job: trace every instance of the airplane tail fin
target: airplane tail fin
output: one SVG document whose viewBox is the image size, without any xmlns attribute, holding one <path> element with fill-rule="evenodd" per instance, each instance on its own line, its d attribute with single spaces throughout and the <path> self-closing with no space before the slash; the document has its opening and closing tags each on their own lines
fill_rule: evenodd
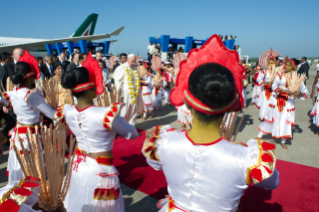
<svg viewBox="0 0 319 212">
<path fill-rule="evenodd" d="M 83 36 L 94 35 L 95 27 L 97 22 L 98 16 L 98 14 L 92 13 L 86 18 L 86 19 L 75 32 L 71 37 L 76 37 Z"/>
</svg>

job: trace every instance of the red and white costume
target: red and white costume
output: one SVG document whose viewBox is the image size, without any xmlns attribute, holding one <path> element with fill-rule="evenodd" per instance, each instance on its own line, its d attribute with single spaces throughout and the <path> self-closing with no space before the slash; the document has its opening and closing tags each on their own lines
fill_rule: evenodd
<svg viewBox="0 0 319 212">
<path fill-rule="evenodd" d="M 136 138 L 138 134 L 134 126 L 127 123 L 121 115 L 121 109 L 125 106 L 118 103 L 114 103 L 109 107 L 102 107 L 90 106 L 79 111 L 76 106 L 65 105 L 59 112 L 64 117 L 67 124 L 75 136 L 78 143 L 78 148 L 76 151 L 76 157 L 72 174 L 69 190 L 64 202 L 65 209 L 70 212 L 86 211 L 95 212 L 99 212 L 103 211 L 110 212 L 124 212 L 124 203 L 118 177 L 119 172 L 113 165 L 113 156 L 98 156 L 94 158 L 87 156 L 94 152 L 97 155 L 104 155 L 99 153 L 112 151 L 113 145 L 113 140 L 117 133 L 128 139 Z M 96 87 L 96 93 L 99 95 L 104 92 L 102 73 L 97 61 L 93 59 L 92 55 L 89 53 L 87 59 L 83 62 L 83 66 L 89 71 L 89 78 L 88 82 L 73 87 L 71 92 L 75 93 L 85 89 Z"/>
<path fill-rule="evenodd" d="M 14 88 L 13 91 L 6 92 L 4 95 L 6 100 L 12 104 L 13 110 L 17 117 L 17 123 L 16 127 L 9 132 L 18 149 L 22 150 L 18 138 L 19 140 L 19 136 L 23 142 L 24 147 L 29 150 L 29 146 L 26 137 L 26 133 L 28 128 L 30 128 L 31 132 L 35 133 L 35 125 L 39 123 L 41 111 L 49 118 L 54 120 L 56 111 L 51 108 L 46 102 L 44 97 L 42 91 L 35 89 L 31 90 L 27 88 Z M 9 183 L 23 178 L 23 175 L 20 164 L 10 144 L 9 156 L 7 170 L 8 179 Z"/>
<path fill-rule="evenodd" d="M 287 73 L 282 72 L 278 72 L 276 77 L 272 85 L 272 89 L 275 93 L 275 106 L 273 114 L 273 123 L 265 125 L 262 124 L 258 127 L 261 132 L 265 134 L 272 134 L 272 137 L 277 138 L 288 139 L 292 139 L 292 128 L 295 124 L 295 99 L 285 93 L 278 92 L 279 89 L 285 90 L 289 90 L 287 81 L 286 76 Z M 302 83 L 301 87 L 300 87 L 299 91 L 305 95 L 306 98 L 302 97 L 299 99 L 306 99 L 309 94 L 306 86 Z M 283 144 L 286 140 L 282 140 Z"/>
<path fill-rule="evenodd" d="M 22 149 L 20 145 L 19 138 L 21 139 L 25 148 L 29 151 L 29 146 L 26 137 L 27 129 L 30 127 L 31 133 L 35 133 L 35 125 L 39 124 L 41 112 L 50 119 L 59 121 L 62 118 L 55 116 L 56 111 L 51 108 L 46 102 L 42 91 L 35 89 L 31 90 L 25 87 L 21 87 L 19 88 L 15 87 L 12 91 L 5 92 L 3 97 L 6 101 L 12 105 L 13 110 L 17 117 L 17 123 L 14 129 L 9 132 L 13 141 L 22 154 Z M 20 164 L 11 145 L 10 146 L 8 163 L 7 168 L 8 182 L 10 183 L 22 179 L 23 175 Z M 19 62 L 24 62 L 28 63 L 31 69 L 29 73 L 24 76 L 24 79 L 34 76 L 39 79 L 41 75 L 39 68 L 38 63 L 35 57 L 29 54 L 29 53 L 26 49 L 21 57 L 20 56 Z"/>
<path fill-rule="evenodd" d="M 216 141 L 209 144 L 196 144 L 187 136 L 187 132 L 174 129 L 167 125 L 160 127 L 156 127 L 151 134 L 153 137 L 147 139 L 144 144 L 142 152 L 147 159 L 148 164 L 157 170 L 163 170 L 168 184 L 169 201 L 165 204 L 161 203 L 162 207 L 161 212 L 171 212 L 214 211 L 219 212 L 230 211 L 237 212 L 241 196 L 250 184 L 256 184 L 267 179 L 272 175 L 275 165 L 275 145 L 256 139 L 252 139 L 248 141 L 248 147 L 232 143 L 222 137 Z"/>
<path fill-rule="evenodd" d="M 113 211 L 124 212 L 124 203 L 118 177 L 119 173 L 117 169 L 113 166 L 113 157 L 101 157 L 93 158 L 83 155 L 82 151 L 90 153 L 96 153 L 100 152 L 111 151 L 113 146 L 113 140 L 117 133 L 128 139 L 136 138 L 138 135 L 135 127 L 127 123 L 120 115 L 121 108 L 120 104 L 114 104 L 107 108 L 92 106 L 79 111 L 76 106 L 65 105 L 62 110 L 66 122 L 70 129 L 76 137 L 78 144 L 77 155 L 74 164 L 69 191 L 64 202 L 65 207 L 69 212 L 86 211 L 98 212 L 99 211 Z"/>
<path fill-rule="evenodd" d="M 156 126 L 148 135 L 143 147 L 142 151 L 148 162 L 154 169 L 163 170 L 167 181 L 169 197 L 165 202 L 160 203 L 163 207 L 159 212 L 179 212 L 208 211 L 221 212 L 230 211 L 237 212 L 240 199 L 248 185 L 261 183 L 274 175 L 275 160 L 275 145 L 257 139 L 251 139 L 248 143 L 247 147 L 235 144 L 221 137 L 217 140 L 210 143 L 202 143 L 193 141 L 188 137 L 188 132 L 176 130 L 167 125 L 162 127 Z M 229 110 L 238 111 L 243 107 L 242 88 L 242 79 L 244 67 L 239 64 L 237 52 L 228 50 L 217 35 L 212 35 L 201 48 L 191 50 L 188 55 L 187 60 L 181 63 L 181 68 L 176 83 L 176 87 L 172 90 L 171 99 L 171 103 L 176 106 L 181 106 L 185 100 L 193 109 L 206 114 L 222 114 Z M 194 70 L 199 66 L 208 63 L 217 63 L 224 66 L 229 69 L 234 77 L 235 85 L 234 94 L 232 100 L 224 107 L 216 108 L 205 104 L 194 96 L 189 90 L 189 78 Z"/>
<path fill-rule="evenodd" d="M 257 72 L 254 77 L 253 82 L 254 80 L 254 86 L 252 90 L 252 103 L 254 103 L 258 108 L 259 102 L 259 97 L 262 89 L 264 78 L 264 74 L 258 66 Z"/>
<path fill-rule="evenodd" d="M 152 85 L 152 80 L 153 76 L 151 74 L 147 73 L 143 78 L 141 78 L 142 96 L 144 104 L 144 111 L 140 111 L 142 112 L 146 115 L 147 112 L 149 112 L 153 111 L 153 101 L 151 93 Z"/>
<path fill-rule="evenodd" d="M 318 128 L 319 126 L 319 78 L 315 87 L 317 90 L 317 92 L 318 96 L 311 112 L 310 115 L 313 116 L 313 124 L 315 124 Z"/>
<path fill-rule="evenodd" d="M 191 110 L 188 110 L 185 104 L 179 107 L 177 107 L 177 121 L 182 124 L 184 124 L 182 125 L 191 124 L 193 120 L 193 117 L 190 111 Z M 186 121 L 185 119 L 186 117 Z"/>
<path fill-rule="evenodd" d="M 242 92 L 242 96 L 244 100 L 244 107 L 246 107 L 246 103 L 247 93 L 247 88 L 248 84 L 246 87 L 243 87 Z M 245 71 L 243 73 L 243 78 L 247 80 L 245 76 L 247 75 L 247 73 L 246 68 Z M 246 64 L 245 64 L 242 65 L 245 69 Z"/>
</svg>

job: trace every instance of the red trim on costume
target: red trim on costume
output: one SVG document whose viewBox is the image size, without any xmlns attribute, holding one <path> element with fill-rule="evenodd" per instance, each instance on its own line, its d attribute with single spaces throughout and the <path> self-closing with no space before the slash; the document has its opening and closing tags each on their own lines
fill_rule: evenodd
<svg viewBox="0 0 319 212">
<path fill-rule="evenodd" d="M 95 174 L 101 177 L 108 177 L 117 175 L 121 174 L 118 172 L 113 174 L 109 174 L 100 172 L 97 174 Z"/>
<path fill-rule="evenodd" d="M 87 109 L 91 107 L 95 107 L 95 105 L 91 105 L 89 106 L 88 106 L 80 110 L 76 107 L 78 106 L 75 106 L 75 108 L 78 112 L 82 112 Z"/>
<path fill-rule="evenodd" d="M 286 123 L 292 125 L 290 126 L 295 126 L 295 123 L 290 121 L 286 120 Z"/>
<path fill-rule="evenodd" d="M 292 139 L 292 136 L 290 135 L 286 135 L 282 136 L 278 136 L 280 137 L 273 136 L 271 137 L 279 139 L 283 138 L 288 139 Z"/>
<path fill-rule="evenodd" d="M 185 132 L 185 134 L 188 140 L 194 145 L 206 145 L 204 146 L 212 145 L 217 143 L 223 139 L 225 138 L 221 137 L 218 139 L 212 142 L 208 143 L 197 143 L 193 142 L 191 138 L 189 137 L 187 133 L 189 133 L 187 132 L 189 131 Z"/>
<path fill-rule="evenodd" d="M 96 157 L 95 159 L 97 162 L 98 163 L 101 165 L 112 166 L 113 164 L 113 157 L 101 156 L 100 157 Z"/>
<path fill-rule="evenodd" d="M 265 121 L 271 124 L 274 122 L 274 118 L 273 117 L 271 121 L 267 119 L 264 118 L 264 122 Z"/>
<path fill-rule="evenodd" d="M 71 88 L 71 90 L 73 93 L 77 93 L 85 90 L 90 89 L 94 87 L 96 87 L 94 83 L 90 82 L 86 82 L 88 83 L 83 83 L 78 85 Z"/>
<path fill-rule="evenodd" d="M 262 130 L 261 130 L 259 126 L 257 126 L 258 130 L 265 134 L 273 134 L 270 132 L 266 132 Z"/>
</svg>

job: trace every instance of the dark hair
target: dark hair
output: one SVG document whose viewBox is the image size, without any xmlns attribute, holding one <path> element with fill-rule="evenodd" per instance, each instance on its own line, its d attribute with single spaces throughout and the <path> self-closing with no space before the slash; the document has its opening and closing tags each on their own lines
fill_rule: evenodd
<svg viewBox="0 0 319 212">
<path fill-rule="evenodd" d="M 189 78 L 189 91 L 199 100 L 210 107 L 221 108 L 227 105 L 232 101 L 234 93 L 235 87 L 234 79 L 232 74 L 230 70 L 223 66 L 216 63 L 206 63 L 196 68 L 192 73 Z M 203 123 L 209 123 L 212 121 L 223 117 L 225 113 L 214 115 L 203 113 L 194 109 L 196 114 Z"/>
<path fill-rule="evenodd" d="M 80 84 L 85 83 L 89 81 L 89 73 L 87 69 L 83 67 L 79 67 L 67 72 L 65 72 L 63 73 L 61 83 L 62 87 L 66 89 L 70 89 L 75 86 Z M 73 93 L 72 91 L 73 96 L 74 96 L 78 98 L 82 96 L 84 96 L 85 91 L 80 91 L 82 92 Z"/>
<path fill-rule="evenodd" d="M 104 60 L 100 59 L 98 61 L 99 63 L 103 63 L 103 68 L 105 68 L 106 67 L 105 62 Z"/>
<path fill-rule="evenodd" d="M 84 56 L 87 56 L 87 53 L 81 53 L 79 56 L 79 60 L 83 61 L 84 60 Z"/>
<path fill-rule="evenodd" d="M 51 66 L 53 66 L 52 75 L 53 76 L 55 76 L 55 72 L 58 67 L 61 66 L 63 69 L 63 67 L 62 63 L 58 60 Z"/>
<path fill-rule="evenodd" d="M 302 57 L 302 60 L 303 58 L 306 62 L 307 61 L 307 57 Z"/>
<path fill-rule="evenodd" d="M 121 53 L 120 55 L 120 59 L 122 56 L 126 56 L 127 58 L 127 54 L 125 53 Z"/>
<path fill-rule="evenodd" d="M 1 61 L 5 60 L 8 56 L 12 56 L 7 52 L 2 52 L 0 55 L 0 61 Z"/>
<path fill-rule="evenodd" d="M 43 57 L 38 57 L 36 58 L 38 62 L 41 60 L 43 60 Z"/>
<path fill-rule="evenodd" d="M 24 76 L 30 72 L 31 70 L 31 68 L 29 64 L 25 62 L 17 62 L 14 68 L 14 72 L 16 72 L 10 76 L 11 82 L 12 80 L 13 84 L 19 84 L 23 82 L 24 78 Z"/>
</svg>

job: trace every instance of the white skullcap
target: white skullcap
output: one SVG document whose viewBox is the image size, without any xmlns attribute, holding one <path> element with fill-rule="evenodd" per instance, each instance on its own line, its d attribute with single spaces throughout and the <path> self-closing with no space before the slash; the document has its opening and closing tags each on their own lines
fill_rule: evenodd
<svg viewBox="0 0 319 212">
<path fill-rule="evenodd" d="M 282 57 L 278 57 L 279 60 L 283 61 L 285 59 Z"/>
<path fill-rule="evenodd" d="M 245 58 L 241 57 L 240 60 L 241 61 L 245 61 Z"/>
<path fill-rule="evenodd" d="M 135 57 L 135 55 L 133 54 L 129 54 L 127 58 Z"/>
</svg>

